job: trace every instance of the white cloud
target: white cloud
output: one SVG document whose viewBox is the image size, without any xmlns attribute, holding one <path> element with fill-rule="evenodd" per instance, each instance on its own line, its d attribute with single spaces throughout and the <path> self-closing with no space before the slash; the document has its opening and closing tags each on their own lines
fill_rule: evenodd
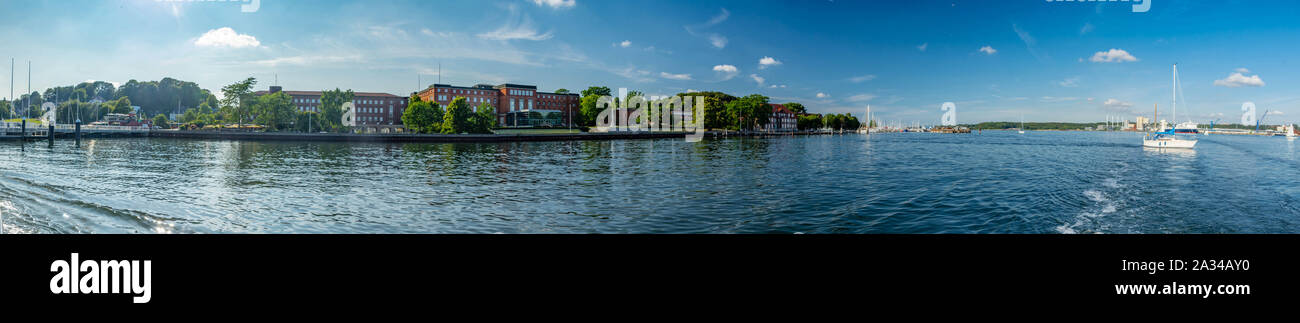
<svg viewBox="0 0 1300 323">
<path fill-rule="evenodd" d="M 739 74 L 739 69 L 732 65 L 725 64 L 723 65 L 718 65 L 714 66 L 712 70 L 716 72 L 725 80 L 729 80 L 733 78 Z"/>
<path fill-rule="evenodd" d="M 996 53 L 998 51 L 990 46 L 983 46 L 977 51 L 984 53 L 988 55 L 992 55 Z"/>
<path fill-rule="evenodd" d="M 783 84 L 781 85 L 774 84 L 768 87 L 774 89 L 779 88 L 786 88 L 787 86 Z"/>
<path fill-rule="evenodd" d="M 1266 112 L 1266 115 L 1284 115 L 1284 112 L 1279 110 L 1273 110 Z"/>
<path fill-rule="evenodd" d="M 831 95 L 824 93 L 820 92 L 816 94 L 816 96 L 817 98 L 822 99 L 829 98 L 830 96 Z"/>
<path fill-rule="evenodd" d="M 1235 72 L 1240 73 L 1249 73 L 1251 72 L 1247 69 L 1245 68 L 1239 68 L 1235 69 Z"/>
<path fill-rule="evenodd" d="M 618 44 L 618 45 L 623 48 L 627 48 L 631 46 L 632 43 L 628 40 L 625 40 Z"/>
<path fill-rule="evenodd" d="M 665 72 L 661 72 L 660 75 L 662 78 L 674 80 L 692 80 L 692 78 L 690 74 L 673 74 Z"/>
<path fill-rule="evenodd" d="M 509 7 L 510 15 L 505 24 L 496 30 L 489 32 L 481 33 L 475 36 L 483 39 L 503 41 L 516 40 L 527 40 L 538 41 L 550 39 L 554 36 L 552 31 L 541 33 L 534 27 L 531 19 L 528 15 L 519 13 L 517 8 L 512 5 Z"/>
<path fill-rule="evenodd" d="M 321 64 L 356 63 L 363 62 L 363 58 L 359 55 L 345 55 L 341 56 L 331 55 L 300 55 L 253 61 L 248 63 L 255 65 L 267 67 L 288 66 L 315 66 Z"/>
<path fill-rule="evenodd" d="M 926 51 L 928 47 L 928 43 L 924 43 L 918 46 L 917 47 L 918 50 L 924 52 Z"/>
<path fill-rule="evenodd" d="M 727 38 L 718 34 L 710 34 L 708 37 L 712 46 L 720 49 L 725 47 L 728 42 Z"/>
<path fill-rule="evenodd" d="M 869 101 L 877 97 L 876 95 L 870 94 L 857 94 L 859 95 L 854 95 L 847 98 L 848 101 L 855 102 L 862 102 Z"/>
<path fill-rule="evenodd" d="M 857 83 L 861 83 L 867 81 L 874 80 L 876 77 L 876 75 L 861 75 L 863 76 L 858 76 L 850 78 L 849 79 L 850 82 Z"/>
<path fill-rule="evenodd" d="M 1138 61 L 1138 59 L 1124 50 L 1120 49 L 1109 49 L 1111 50 L 1096 52 L 1090 59 L 1090 61 L 1096 63 L 1113 63 L 1134 62 Z"/>
<path fill-rule="evenodd" d="M 1265 86 L 1265 83 L 1258 75 L 1246 76 L 1242 73 L 1238 72 L 1232 74 L 1224 79 L 1214 81 L 1214 86 L 1219 86 L 1232 88 L 1243 87 L 1261 87 Z"/>
<path fill-rule="evenodd" d="M 201 47 L 222 47 L 233 48 L 256 47 L 261 45 L 259 41 L 253 36 L 245 34 L 239 34 L 230 27 L 221 27 L 223 28 L 214 29 L 207 32 L 194 41 L 195 45 Z"/>
<path fill-rule="evenodd" d="M 765 80 L 766 79 L 756 74 L 751 74 L 750 76 L 752 80 L 756 82 L 760 87 L 764 85 Z"/>
<path fill-rule="evenodd" d="M 697 32 L 696 29 L 706 29 L 721 23 L 725 21 L 729 18 L 730 14 L 727 9 L 723 8 L 720 14 L 711 18 L 709 21 L 701 25 L 691 26 L 684 26 L 687 32 L 694 36 L 707 38 L 713 47 L 721 49 L 727 45 L 728 41 L 726 37 L 716 33 L 706 32 Z"/>
<path fill-rule="evenodd" d="M 441 37 L 445 38 L 457 35 L 453 32 L 444 32 L 446 31 L 439 32 L 435 32 L 427 28 L 423 28 L 420 32 L 425 36 L 434 37 Z"/>
<path fill-rule="evenodd" d="M 1058 83 L 1058 85 L 1059 85 L 1063 87 L 1078 87 L 1078 82 L 1080 78 L 1078 77 L 1071 77 L 1073 78 L 1068 78 Z"/>
<path fill-rule="evenodd" d="M 700 92 L 700 91 L 693 89 L 688 89 L 687 88 L 686 93 L 696 93 Z"/>
<path fill-rule="evenodd" d="M 576 0 L 530 0 L 534 3 L 539 6 L 547 6 L 558 9 L 569 8 L 573 8 L 576 4 Z"/>
<path fill-rule="evenodd" d="M 722 7 L 720 14 L 711 18 L 705 25 L 705 27 L 713 26 L 725 21 L 729 18 L 730 14 L 728 10 Z"/>
<path fill-rule="evenodd" d="M 764 69 L 768 67 L 777 66 L 782 65 L 782 62 L 771 57 L 765 56 L 759 60 L 760 69 Z"/>
<path fill-rule="evenodd" d="M 1115 112 L 1123 112 L 1125 113 L 1130 112 L 1133 105 L 1132 103 L 1122 101 L 1115 99 L 1111 98 L 1106 100 L 1102 103 L 1103 109 L 1108 111 Z"/>
<path fill-rule="evenodd" d="M 1080 99 L 1076 97 L 1058 97 L 1048 96 L 1044 96 L 1040 98 L 1042 102 L 1047 102 L 1051 103 L 1054 102 L 1059 102 L 1074 101 Z"/>
<path fill-rule="evenodd" d="M 606 69 L 607 71 L 631 80 L 635 82 L 651 82 L 655 80 L 650 71 L 637 69 L 635 66 L 630 66 L 621 69 L 615 68 Z"/>
</svg>

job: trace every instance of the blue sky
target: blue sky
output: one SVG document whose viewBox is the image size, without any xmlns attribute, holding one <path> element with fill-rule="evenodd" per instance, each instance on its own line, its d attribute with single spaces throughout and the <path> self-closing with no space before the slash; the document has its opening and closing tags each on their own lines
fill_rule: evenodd
<svg viewBox="0 0 1300 323">
<path fill-rule="evenodd" d="M 537 84 L 544 91 L 600 85 L 666 95 L 692 90 L 716 90 L 738 95 L 760 93 L 778 102 L 801 101 L 814 112 L 862 114 L 869 103 L 879 119 L 937 124 L 945 100 L 957 103 L 959 123 L 1020 119 L 1021 114 L 1029 121 L 1099 121 L 1112 114 L 1131 120 L 1160 103 L 1163 117 L 1170 101 L 1170 66 L 1178 62 L 1186 101 L 1179 110 L 1198 121 L 1237 122 L 1243 101 L 1281 112 L 1266 121 L 1288 120 L 1300 114 L 1300 77 L 1289 64 L 1300 45 L 1300 5 L 1292 1 L 1153 1 L 1149 12 L 1134 13 L 1129 2 L 1073 3 L 1032 0 L 960 1 L 651 1 L 535 0 L 437 1 L 317 1 L 261 0 L 257 12 L 241 12 L 239 3 L 138 0 L 6 1 L 0 4 L 1 57 L 17 59 L 16 93 L 26 89 L 25 61 L 34 62 L 33 90 L 97 79 L 116 83 L 174 77 L 214 90 L 250 75 L 260 79 L 259 90 L 276 82 L 290 90 L 350 89 L 406 95 L 439 79 L 450 84 L 505 83 Z M 8 96 L 9 78 L 0 79 L 0 96 Z"/>
</svg>

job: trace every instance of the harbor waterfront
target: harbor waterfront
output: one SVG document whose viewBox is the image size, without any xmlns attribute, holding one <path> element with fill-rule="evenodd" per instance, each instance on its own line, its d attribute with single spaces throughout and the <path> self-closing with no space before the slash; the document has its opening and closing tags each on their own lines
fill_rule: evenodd
<svg viewBox="0 0 1300 323">
<path fill-rule="evenodd" d="M 86 139 L 79 147 L 61 139 L 53 146 L 15 141 L 0 142 L 0 219 L 5 233 L 1082 233 L 1300 233 L 1300 189 L 1288 181 L 1300 175 L 1300 146 L 1281 137 L 1207 136 L 1195 150 L 1148 150 L 1135 142 L 1142 134 L 1119 132 L 1045 132 L 985 131 L 980 134 L 889 133 L 716 139 L 692 143 L 677 139 L 464 143 L 320 142 L 211 140 L 152 138 Z"/>
</svg>

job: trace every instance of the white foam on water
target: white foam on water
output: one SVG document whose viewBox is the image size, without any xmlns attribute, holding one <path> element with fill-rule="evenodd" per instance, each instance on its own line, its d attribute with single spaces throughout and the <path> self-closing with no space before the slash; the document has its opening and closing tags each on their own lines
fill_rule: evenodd
<svg viewBox="0 0 1300 323">
<path fill-rule="evenodd" d="M 1122 188 L 1123 186 L 1117 178 L 1108 178 L 1103 180 L 1102 185 L 1108 188 L 1119 189 L 1117 188 Z"/>
<path fill-rule="evenodd" d="M 1104 202 L 1108 200 L 1099 191 L 1093 190 L 1088 190 L 1083 192 L 1083 195 L 1096 202 Z"/>
<path fill-rule="evenodd" d="M 1077 220 L 1072 224 L 1063 224 L 1054 228 L 1059 232 L 1063 234 L 1075 234 L 1079 233 L 1074 229 L 1078 226 L 1082 224 L 1082 220 Z"/>
</svg>

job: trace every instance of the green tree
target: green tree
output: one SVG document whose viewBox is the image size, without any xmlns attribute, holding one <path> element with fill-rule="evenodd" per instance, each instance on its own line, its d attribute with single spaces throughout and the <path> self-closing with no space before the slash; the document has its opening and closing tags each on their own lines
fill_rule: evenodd
<svg viewBox="0 0 1300 323">
<path fill-rule="evenodd" d="M 332 132 L 342 131 L 343 127 L 342 122 L 342 117 L 344 113 L 342 106 L 344 103 L 353 101 L 355 97 L 355 93 L 351 89 L 344 91 L 337 88 L 333 90 L 322 91 L 322 96 L 320 100 L 320 116 L 323 121 L 321 122 L 322 128 L 325 128 Z"/>
<path fill-rule="evenodd" d="M 741 130 L 752 130 L 768 123 L 773 108 L 768 103 L 769 99 L 765 96 L 753 94 L 730 102 L 725 105 L 727 114 L 732 122 L 730 129 Z"/>
<path fill-rule="evenodd" d="M 12 105 L 8 100 L 0 101 L 0 120 L 8 119 L 13 117 L 13 112 Z"/>
<path fill-rule="evenodd" d="M 209 93 L 205 101 L 200 104 L 200 112 L 206 114 L 215 112 L 220 106 L 220 102 L 217 100 L 216 96 Z"/>
<path fill-rule="evenodd" d="M 445 113 L 441 129 L 441 133 L 446 134 L 457 134 L 471 132 L 473 125 L 473 113 L 470 109 L 464 97 L 457 97 L 449 104 Z"/>
<path fill-rule="evenodd" d="M 413 95 L 408 102 L 408 106 L 403 113 L 401 118 L 404 126 L 411 131 L 418 133 L 437 133 L 441 132 L 443 122 L 444 114 L 442 107 L 437 102 L 424 101 L 420 100 L 418 96 Z"/>
<path fill-rule="evenodd" d="M 570 93 L 570 91 L 564 88 L 559 88 L 561 89 L 557 89 L 554 93 L 559 94 L 566 94 Z"/>
<path fill-rule="evenodd" d="M 487 102 L 483 102 L 477 107 L 474 119 L 474 129 L 473 133 L 484 134 L 493 134 L 492 129 L 496 127 L 496 111 L 495 107 L 491 106 Z"/>
<path fill-rule="evenodd" d="M 608 87 L 600 86 L 592 86 L 585 90 L 581 91 L 581 96 L 585 97 L 593 95 L 600 96 L 612 96 L 612 92 Z"/>
<path fill-rule="evenodd" d="M 738 98 L 721 92 L 693 92 L 691 93 L 681 93 L 677 96 L 689 97 L 696 96 L 703 96 L 705 104 L 704 109 L 705 113 L 704 120 L 705 127 L 709 129 L 718 129 L 727 128 L 733 125 L 737 124 L 738 120 L 731 120 L 731 116 L 727 112 L 725 105 Z"/>
<path fill-rule="evenodd" d="M 837 131 L 842 130 L 856 130 L 861 126 L 861 122 L 851 114 L 828 114 L 824 119 L 824 127 Z"/>
<path fill-rule="evenodd" d="M 199 119 L 200 115 L 199 109 L 193 108 L 186 110 L 181 116 L 179 121 L 183 124 L 194 123 Z"/>
<path fill-rule="evenodd" d="M 164 128 L 170 128 L 169 121 L 165 115 L 161 113 L 155 116 L 152 120 L 152 124 L 157 127 Z"/>
<path fill-rule="evenodd" d="M 807 113 L 806 108 L 800 103 L 794 102 L 790 102 L 783 105 L 794 114 L 799 115 Z"/>
<path fill-rule="evenodd" d="M 129 97 L 123 96 L 109 103 L 110 109 L 110 113 L 125 114 L 131 113 L 131 109 L 132 103 Z"/>
<path fill-rule="evenodd" d="M 296 115 L 293 130 L 306 133 L 319 131 L 323 130 L 321 124 L 322 120 L 318 113 L 310 111 L 303 111 L 295 113 Z"/>
<path fill-rule="evenodd" d="M 820 115 L 811 114 L 809 115 L 805 115 L 799 116 L 797 120 L 797 124 L 798 130 L 813 130 L 820 129 L 824 127 L 824 123 Z"/>
<path fill-rule="evenodd" d="M 283 92 L 279 92 L 273 94 L 265 95 L 257 98 L 257 102 L 252 109 L 252 113 L 256 115 L 256 123 L 265 127 L 266 130 L 276 131 L 289 129 L 291 124 L 295 121 L 296 110 L 293 105 L 291 96 Z"/>
<path fill-rule="evenodd" d="M 601 111 L 607 107 L 597 107 L 598 99 L 604 95 L 594 95 L 583 96 L 580 101 L 579 113 L 576 117 L 576 121 L 579 126 L 592 127 L 596 126 L 597 117 Z"/>
<path fill-rule="evenodd" d="M 222 88 L 223 98 L 220 102 L 224 113 L 229 116 L 241 127 L 247 121 L 251 114 L 252 107 L 257 101 L 252 94 L 252 88 L 257 82 L 255 78 L 250 77 L 245 80 L 228 85 Z"/>
</svg>

